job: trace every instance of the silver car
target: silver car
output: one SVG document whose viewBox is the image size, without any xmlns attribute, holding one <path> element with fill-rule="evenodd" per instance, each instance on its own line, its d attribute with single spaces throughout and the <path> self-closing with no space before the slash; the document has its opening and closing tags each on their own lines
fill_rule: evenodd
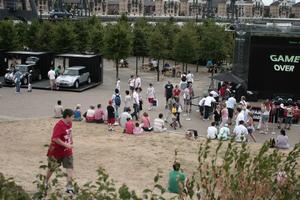
<svg viewBox="0 0 300 200">
<path fill-rule="evenodd" d="M 56 78 L 56 83 L 58 87 L 72 87 L 79 88 L 80 85 L 85 83 L 89 84 L 91 83 L 91 79 L 90 74 L 85 66 L 74 66 L 66 69 L 65 69 L 64 73 Z"/>
</svg>

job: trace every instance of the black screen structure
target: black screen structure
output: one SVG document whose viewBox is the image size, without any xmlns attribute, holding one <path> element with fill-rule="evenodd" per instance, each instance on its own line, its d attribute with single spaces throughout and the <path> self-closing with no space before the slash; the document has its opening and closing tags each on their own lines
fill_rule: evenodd
<svg viewBox="0 0 300 200">
<path fill-rule="evenodd" d="M 248 76 L 248 90 L 271 94 L 276 94 L 280 93 L 298 95 L 300 94 L 300 37 L 288 37 L 266 36 L 251 36 L 250 49 L 249 67 Z"/>
</svg>

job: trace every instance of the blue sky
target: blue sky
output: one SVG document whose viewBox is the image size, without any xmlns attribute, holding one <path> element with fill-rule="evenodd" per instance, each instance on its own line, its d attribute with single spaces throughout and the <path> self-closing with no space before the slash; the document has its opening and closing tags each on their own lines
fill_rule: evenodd
<svg viewBox="0 0 300 200">
<path fill-rule="evenodd" d="M 274 1 L 272 0 L 263 0 L 263 1 L 265 5 L 269 5 Z M 296 2 L 299 2 L 300 0 L 296 0 Z"/>
</svg>

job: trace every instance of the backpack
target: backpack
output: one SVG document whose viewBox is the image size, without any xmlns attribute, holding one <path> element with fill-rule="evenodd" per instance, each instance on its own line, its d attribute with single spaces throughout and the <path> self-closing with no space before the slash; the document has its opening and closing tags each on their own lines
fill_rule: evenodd
<svg viewBox="0 0 300 200">
<path fill-rule="evenodd" d="M 121 99 L 119 95 L 116 95 L 114 101 L 115 101 L 115 105 L 120 106 L 121 104 Z"/>
</svg>

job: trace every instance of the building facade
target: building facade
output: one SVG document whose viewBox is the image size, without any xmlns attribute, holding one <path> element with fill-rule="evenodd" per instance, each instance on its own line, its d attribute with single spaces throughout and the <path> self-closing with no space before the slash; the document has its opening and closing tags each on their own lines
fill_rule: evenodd
<svg viewBox="0 0 300 200">
<path fill-rule="evenodd" d="M 300 18 L 300 2 L 297 3 L 292 6 L 292 16 L 295 18 Z"/>
<path fill-rule="evenodd" d="M 275 18 L 289 18 L 292 13 L 292 7 L 294 3 L 294 1 L 282 0 L 281 1 L 277 1 L 273 2 L 270 6 L 270 17 Z"/>
</svg>

